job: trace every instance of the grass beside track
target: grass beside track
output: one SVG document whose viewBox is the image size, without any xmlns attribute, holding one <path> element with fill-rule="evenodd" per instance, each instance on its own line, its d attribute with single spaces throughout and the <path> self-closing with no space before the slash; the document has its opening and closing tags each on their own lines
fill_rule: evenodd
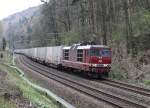
<svg viewBox="0 0 150 108">
<path fill-rule="evenodd" d="M 0 64 L 0 68 L 9 74 L 7 75 L 9 80 L 14 84 L 22 91 L 23 95 L 23 97 L 29 100 L 33 103 L 38 105 L 39 107 L 40 108 L 60 108 L 63 107 L 58 104 L 57 103 L 57 102 L 49 97 L 48 97 L 43 93 L 36 90 L 29 85 L 23 80 L 19 77 L 19 72 L 16 70 L 12 68 L 2 64 Z M 14 108 L 10 102 L 9 101 L 7 105 L 6 103 L 8 102 L 4 102 L 3 99 L 0 98 L 0 105 L 1 107 L 3 103 L 7 106 L 3 108 Z M 11 107 L 8 106 L 11 105 Z"/>
<path fill-rule="evenodd" d="M 14 104 L 15 103 L 13 103 L 9 101 L 4 99 L 4 97 L 0 97 L 0 108 L 16 108 Z"/>
</svg>

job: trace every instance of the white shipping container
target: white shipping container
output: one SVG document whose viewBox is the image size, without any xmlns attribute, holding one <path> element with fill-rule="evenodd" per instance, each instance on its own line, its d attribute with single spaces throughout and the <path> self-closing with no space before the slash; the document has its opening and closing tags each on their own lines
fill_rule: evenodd
<svg viewBox="0 0 150 108">
<path fill-rule="evenodd" d="M 24 49 L 23 52 L 26 56 L 29 56 L 28 51 L 29 53 L 28 49 Z"/>
<path fill-rule="evenodd" d="M 31 54 L 32 58 L 34 58 L 35 48 L 32 48 Z"/>
<path fill-rule="evenodd" d="M 54 47 L 47 47 L 46 61 L 47 62 L 51 64 L 55 64 L 56 65 L 61 64 L 62 56 L 62 52 L 63 46 L 56 46 Z"/>
<path fill-rule="evenodd" d="M 33 48 L 29 48 L 31 49 L 28 49 L 28 56 L 31 57 L 32 57 L 33 52 Z"/>
<path fill-rule="evenodd" d="M 33 48 L 33 58 L 37 58 L 37 48 Z"/>
<path fill-rule="evenodd" d="M 39 60 L 44 61 L 46 60 L 46 54 L 47 50 L 46 52 L 47 48 L 45 47 L 40 47 L 38 48 L 37 49 L 37 57 Z"/>
</svg>

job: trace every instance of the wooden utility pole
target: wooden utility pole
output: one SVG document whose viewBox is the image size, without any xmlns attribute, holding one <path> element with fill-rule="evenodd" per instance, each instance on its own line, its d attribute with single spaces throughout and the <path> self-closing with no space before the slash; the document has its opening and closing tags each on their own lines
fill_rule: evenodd
<svg viewBox="0 0 150 108">
<path fill-rule="evenodd" d="M 133 33 L 131 21 L 130 8 L 130 0 L 123 0 L 124 8 L 125 16 L 126 30 L 126 40 L 127 44 L 126 42 L 127 52 L 129 55 L 130 51 L 130 50 L 132 46 L 131 43 L 133 41 L 131 41 Z"/>
<path fill-rule="evenodd" d="M 105 0 L 101 0 L 101 4 L 102 14 L 102 33 L 103 41 L 103 45 L 107 45 L 107 28 L 106 17 L 107 19 L 106 14 L 106 4 Z"/>
</svg>

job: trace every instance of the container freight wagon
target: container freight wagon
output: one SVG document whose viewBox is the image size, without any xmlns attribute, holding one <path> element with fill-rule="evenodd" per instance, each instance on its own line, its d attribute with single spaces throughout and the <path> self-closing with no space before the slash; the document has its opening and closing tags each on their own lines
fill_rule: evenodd
<svg viewBox="0 0 150 108">
<path fill-rule="evenodd" d="M 45 47 L 41 47 L 37 48 L 37 60 L 42 63 L 45 63 L 46 58 L 47 48 Z"/>
<path fill-rule="evenodd" d="M 33 58 L 34 52 L 34 48 L 29 48 L 31 49 L 28 49 L 27 53 L 30 58 Z"/>
<path fill-rule="evenodd" d="M 63 46 L 57 46 L 53 47 L 49 47 L 45 48 L 48 49 L 46 51 L 46 55 L 45 60 L 46 64 L 54 67 L 60 67 L 61 66 L 62 56 L 62 52 Z"/>
<path fill-rule="evenodd" d="M 37 59 L 37 48 L 32 48 L 33 52 L 32 55 L 33 59 Z"/>
</svg>

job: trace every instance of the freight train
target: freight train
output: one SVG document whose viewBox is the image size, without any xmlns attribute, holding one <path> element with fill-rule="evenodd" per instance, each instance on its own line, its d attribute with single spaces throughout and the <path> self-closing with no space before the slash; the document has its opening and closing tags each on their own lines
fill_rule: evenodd
<svg viewBox="0 0 150 108">
<path fill-rule="evenodd" d="M 110 73 L 111 65 L 111 50 L 108 46 L 102 45 L 92 45 L 74 44 L 74 45 L 66 47 L 67 46 L 61 46 L 45 47 L 41 47 L 25 49 L 19 49 L 15 50 L 15 54 L 16 53 L 22 54 L 34 60 L 52 67 L 55 67 L 59 69 L 68 69 L 74 72 L 76 71 L 81 72 L 89 76 L 93 76 L 95 77 L 103 75 L 108 76 L 109 71 Z"/>
</svg>

